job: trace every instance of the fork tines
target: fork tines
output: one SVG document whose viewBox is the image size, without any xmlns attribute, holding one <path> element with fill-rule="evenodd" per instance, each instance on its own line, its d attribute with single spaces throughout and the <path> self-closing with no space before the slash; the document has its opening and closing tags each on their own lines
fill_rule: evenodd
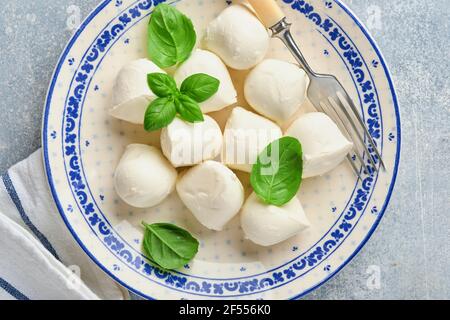
<svg viewBox="0 0 450 320">
<path fill-rule="evenodd" d="M 363 172 L 367 170 L 367 165 L 363 158 L 366 154 L 371 167 L 378 172 L 380 167 L 377 164 L 378 161 L 384 169 L 385 167 L 380 154 L 377 148 L 376 144 L 364 123 L 363 119 L 358 112 L 351 99 L 346 99 L 342 93 L 338 92 L 334 97 L 328 97 L 328 100 L 322 101 L 318 107 L 319 111 L 324 112 L 332 118 L 347 138 L 354 143 L 354 148 L 355 154 L 353 157 L 348 154 L 347 158 L 356 174 L 361 180 L 361 172 L 355 164 L 355 160 L 357 159 L 363 168 Z M 366 138 L 368 144 L 366 144 Z"/>
</svg>

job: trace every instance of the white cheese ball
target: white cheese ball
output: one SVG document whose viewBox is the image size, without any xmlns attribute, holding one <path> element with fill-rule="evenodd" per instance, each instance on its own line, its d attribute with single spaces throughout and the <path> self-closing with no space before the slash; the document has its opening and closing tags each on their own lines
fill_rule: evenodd
<svg viewBox="0 0 450 320">
<path fill-rule="evenodd" d="M 192 166 L 207 160 L 215 159 L 221 152 L 223 139 L 222 131 L 216 121 L 212 118 L 205 115 L 204 122 L 200 122 L 194 124 L 183 121 L 177 117 L 170 125 L 162 130 L 161 137 L 161 145 L 163 153 L 166 157 L 171 162 L 174 167 Z"/>
<path fill-rule="evenodd" d="M 240 210 L 244 201 L 244 189 L 240 181 L 233 172 L 221 163 L 213 161 L 207 161 L 197 166 L 192 168 L 183 175 L 179 180 L 176 187 L 181 200 L 201 224 L 212 230 L 221 231 L 224 227 Z"/>
<path fill-rule="evenodd" d="M 213 53 L 208 51 L 197 49 L 175 72 L 174 77 L 179 87 L 181 87 L 182 82 L 191 75 L 201 73 L 214 77 L 220 81 L 220 86 L 218 92 L 213 96 L 204 102 L 200 103 L 201 110 L 205 113 L 208 113 L 220 110 L 237 102 L 237 93 L 228 70 L 220 58 Z"/>
<path fill-rule="evenodd" d="M 177 177 L 177 172 L 157 148 L 150 146 L 139 144 L 132 144 L 127 147 L 125 152 L 120 161 L 115 173 L 114 181 L 115 189 L 122 200 L 133 207 L 142 208 L 146 208 L 155 206 L 161 203 L 169 195 L 174 191 Z"/>
<path fill-rule="evenodd" d="M 302 145 L 304 165 L 303 172 L 303 178 L 307 178 L 322 175 L 330 171 L 339 165 L 353 148 L 353 144 L 345 137 L 337 126 L 330 117 L 323 113 L 313 112 L 302 116 L 294 122 L 286 132 L 286 135 L 294 137 L 300 141 Z"/>
<path fill-rule="evenodd" d="M 302 231 L 310 226 L 310 224 L 305 214 L 299 199 L 295 197 L 288 203 L 281 207 L 266 204 L 254 193 L 247 199 L 241 212 L 241 225 L 246 238 L 259 245 L 264 246 L 271 246 L 284 241 L 298 234 Z"/>
<path fill-rule="evenodd" d="M 231 168 L 246 172 L 251 172 L 253 164 L 256 163 L 257 158 L 262 151 L 272 142 L 282 137 L 282 132 L 279 126 L 267 119 L 261 116 L 246 110 L 240 107 L 233 108 L 233 110 L 227 122 L 224 133 L 224 143 L 223 162 Z"/>
<path fill-rule="evenodd" d="M 250 69 L 262 61 L 268 51 L 270 38 L 267 30 L 255 15 L 242 5 L 232 5 L 227 8 L 214 20 L 209 25 L 206 31 L 205 42 L 206 48 L 221 57 L 225 64 L 233 69 L 242 70 Z"/>
<path fill-rule="evenodd" d="M 150 73 L 166 73 L 152 62 L 146 59 L 140 59 L 131 62 L 123 67 L 117 76 L 114 84 L 112 102 L 113 107 L 110 111 L 110 115 L 118 119 L 137 124 L 143 124 L 145 113 L 149 104 L 158 97 L 148 87 L 147 76 Z"/>
<path fill-rule="evenodd" d="M 306 99 L 306 93 L 308 78 L 305 72 L 298 66 L 281 60 L 267 59 L 262 62 L 251 71 L 246 80 L 244 92 L 247 102 L 259 113 L 272 120 L 282 125 L 289 120 L 295 114 Z"/>
</svg>

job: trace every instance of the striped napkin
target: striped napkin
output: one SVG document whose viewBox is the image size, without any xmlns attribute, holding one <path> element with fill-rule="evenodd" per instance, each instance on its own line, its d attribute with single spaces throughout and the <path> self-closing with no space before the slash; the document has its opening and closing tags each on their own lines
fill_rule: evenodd
<svg viewBox="0 0 450 320">
<path fill-rule="evenodd" d="M 12 167 L 7 173 L 2 176 L 0 183 L 0 300 L 8 299 L 29 300 L 92 300 L 101 299 L 116 300 L 128 298 L 128 292 L 113 281 L 95 265 L 81 249 L 69 232 L 58 212 L 50 194 L 43 166 L 41 149 L 27 159 Z"/>
</svg>

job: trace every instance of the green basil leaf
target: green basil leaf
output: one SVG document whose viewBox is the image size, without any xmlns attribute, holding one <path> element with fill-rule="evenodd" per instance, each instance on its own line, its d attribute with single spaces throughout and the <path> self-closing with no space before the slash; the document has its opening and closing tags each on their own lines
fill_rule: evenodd
<svg viewBox="0 0 450 320">
<path fill-rule="evenodd" d="M 165 98 L 159 98 L 153 101 L 146 110 L 144 122 L 144 127 L 146 131 L 155 131 L 165 127 L 169 125 L 174 119 L 176 115 L 176 108 L 175 101 L 170 97 Z"/>
<path fill-rule="evenodd" d="M 177 94 L 178 92 L 177 86 L 175 80 L 170 76 L 166 74 L 162 73 L 151 73 L 147 75 L 147 81 L 150 88 L 155 95 L 159 97 L 166 97 Z"/>
<path fill-rule="evenodd" d="M 302 156 L 302 148 L 300 143 L 296 138 L 290 137 L 284 137 L 270 144 L 259 156 L 255 165 L 253 166 L 251 176 L 251 184 L 256 194 L 266 203 L 278 206 L 282 206 L 286 204 L 295 197 L 300 187 L 302 179 L 303 163 Z"/>
<path fill-rule="evenodd" d="M 186 60 L 190 55 L 196 43 L 196 33 L 192 21 L 186 16 L 180 12 L 175 7 L 164 4 L 159 4 L 155 9 L 151 16 L 150 22 L 148 28 L 148 53 L 152 61 L 162 68 L 168 68 Z"/>
<path fill-rule="evenodd" d="M 198 252 L 199 242 L 187 231 L 172 224 L 165 223 L 147 224 L 143 222 L 145 229 L 144 241 L 143 243 L 145 252 L 146 252 L 150 259 L 152 261 L 163 268 L 169 270 L 175 270 L 182 267 L 193 259 Z"/>
<path fill-rule="evenodd" d="M 182 119 L 190 123 L 203 122 L 204 120 L 203 114 L 197 102 L 188 96 L 182 94 L 176 98 L 176 107 L 179 114 Z"/>
<path fill-rule="evenodd" d="M 207 100 L 215 94 L 216 94 L 219 88 L 220 84 L 219 80 L 209 75 L 200 73 L 192 75 L 184 80 L 181 86 L 181 93 L 188 96 L 194 100 L 199 103 L 203 102 Z"/>
</svg>

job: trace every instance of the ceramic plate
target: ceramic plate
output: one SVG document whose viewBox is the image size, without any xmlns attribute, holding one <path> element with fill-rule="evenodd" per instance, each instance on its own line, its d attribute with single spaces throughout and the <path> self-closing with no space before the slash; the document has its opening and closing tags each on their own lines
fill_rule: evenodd
<svg viewBox="0 0 450 320">
<path fill-rule="evenodd" d="M 290 21 L 294 23 L 293 32 L 311 65 L 318 72 L 335 74 L 353 97 L 382 153 L 387 171 L 363 173 L 363 181 L 358 181 L 347 162 L 323 177 L 305 180 L 298 195 L 312 224 L 308 231 L 274 247 L 259 247 L 244 239 L 238 218 L 229 223 L 223 232 L 213 232 L 202 227 L 182 204 L 175 192 L 160 206 L 144 210 L 132 209 L 119 199 L 113 187 L 113 173 L 126 145 L 137 142 L 158 145 L 158 134 L 148 134 L 140 127 L 115 120 L 108 115 L 114 78 L 122 66 L 132 60 L 146 56 L 146 27 L 155 5 L 163 1 L 105 0 L 85 20 L 64 51 L 52 79 L 46 104 L 43 128 L 44 159 L 51 191 L 60 213 L 77 242 L 95 263 L 119 283 L 140 296 L 151 299 L 290 299 L 301 297 L 325 282 L 342 269 L 364 245 L 380 222 L 392 193 L 399 163 L 400 143 L 400 119 L 394 88 L 383 57 L 371 37 L 359 21 L 340 1 L 304 0 L 279 0 Z M 149 222 L 172 222 L 192 232 L 201 242 L 199 253 L 193 261 L 176 272 L 164 272 L 150 265 L 141 249 L 143 234 L 140 224 L 142 220 Z M 200 38 L 206 24 L 232 2 L 221 0 L 200 1 L 194 0 L 166 1 L 175 5 L 193 19 Z M 273 39 L 269 57 L 293 60 L 278 39 Z M 240 89 L 246 72 L 233 72 L 236 87 Z M 212 115 L 223 125 L 230 108 Z M 247 187 L 249 176 L 238 174 Z M 301 112 L 307 112 L 312 107 L 306 103 Z M 241 97 L 238 104 L 247 106 Z"/>
</svg>

